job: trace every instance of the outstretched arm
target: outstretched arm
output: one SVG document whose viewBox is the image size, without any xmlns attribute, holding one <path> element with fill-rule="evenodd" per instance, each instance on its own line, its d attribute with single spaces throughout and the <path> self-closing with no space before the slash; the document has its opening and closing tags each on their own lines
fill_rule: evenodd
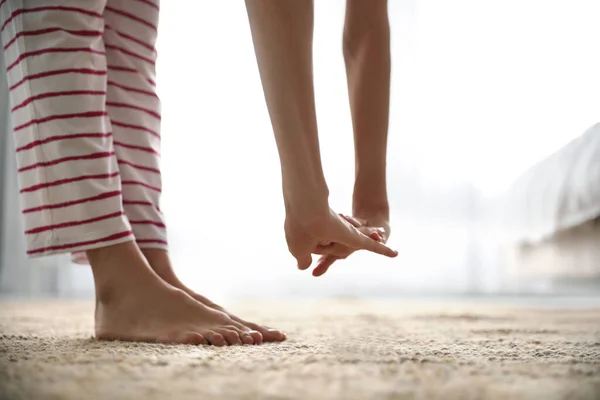
<svg viewBox="0 0 600 400">
<path fill-rule="evenodd" d="M 388 214 L 389 210 L 386 186 L 386 156 L 389 116 L 390 80 L 391 59 L 390 54 L 390 31 L 387 8 L 387 0 L 347 0 L 346 16 L 345 20 L 343 50 L 346 68 L 355 144 L 355 183 L 353 197 L 353 214 L 359 215 L 376 211 Z"/>
<path fill-rule="evenodd" d="M 328 210 L 328 191 L 321 164 L 315 108 L 312 68 L 313 12 L 313 1 L 301 0 L 247 0 L 246 4 L 262 83 L 279 153 L 282 172 L 284 197 L 287 211 L 306 215 L 309 209 L 313 212 L 324 212 Z"/>
<path fill-rule="evenodd" d="M 355 153 L 355 180 L 353 196 L 353 218 L 346 218 L 365 233 L 377 232 L 383 242 L 387 241 L 390 233 L 389 212 L 386 183 L 386 155 L 389 117 L 390 79 L 391 60 L 390 51 L 390 31 L 387 8 L 387 0 L 347 0 L 343 40 L 343 51 L 345 63 L 354 135 Z M 337 258 L 333 256 L 323 256 L 314 271 L 315 276 L 324 274 Z M 352 249 L 347 249 L 345 256 L 351 255 Z"/>
<path fill-rule="evenodd" d="M 324 178 L 320 156 L 314 98 L 312 61 L 313 2 L 306 0 L 245 0 L 262 83 L 280 157 L 286 213 L 285 231 L 289 250 L 297 260 L 299 269 L 307 269 L 312 263 L 311 254 L 339 255 L 348 248 L 355 250 L 364 249 L 395 258 L 397 253 L 361 232 L 330 209 L 328 203 L 328 189 Z"/>
</svg>

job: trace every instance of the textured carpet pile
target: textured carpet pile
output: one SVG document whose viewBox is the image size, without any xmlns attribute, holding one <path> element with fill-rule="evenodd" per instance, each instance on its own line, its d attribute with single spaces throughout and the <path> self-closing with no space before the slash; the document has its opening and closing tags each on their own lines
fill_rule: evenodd
<svg viewBox="0 0 600 400">
<path fill-rule="evenodd" d="M 283 328 L 291 339 L 282 344 L 221 348 L 96 341 L 91 337 L 93 304 L 87 302 L 0 302 L 0 399 L 389 399 L 600 399 L 600 309 L 561 309 L 452 304 L 441 305 L 338 299 L 300 303 L 254 302 L 230 307 L 241 315 Z"/>
</svg>

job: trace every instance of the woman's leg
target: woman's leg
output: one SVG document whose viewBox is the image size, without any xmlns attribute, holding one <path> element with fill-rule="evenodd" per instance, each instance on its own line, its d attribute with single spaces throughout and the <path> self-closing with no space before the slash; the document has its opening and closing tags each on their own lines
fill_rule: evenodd
<svg viewBox="0 0 600 400">
<path fill-rule="evenodd" d="M 108 64 L 107 107 L 113 130 L 114 144 L 122 179 L 124 208 L 139 247 L 167 249 L 167 242 L 165 221 L 159 207 L 162 186 L 160 167 L 160 102 L 154 88 L 156 55 L 155 46 L 159 16 L 158 3 L 152 1 L 108 0 L 104 15 L 105 19 L 104 39 Z"/>
<path fill-rule="evenodd" d="M 151 269 L 135 242 L 131 226 L 123 208 L 122 188 L 128 185 L 119 172 L 107 109 L 107 69 L 103 37 L 105 0 L 12 0 L 0 2 L 0 27 L 9 85 L 13 127 L 15 137 L 22 205 L 26 229 L 28 252 L 32 257 L 74 251 L 85 251 L 91 263 L 96 287 L 96 336 L 101 339 L 142 340 L 165 342 L 210 343 L 218 345 L 254 342 L 249 330 L 223 313 L 202 305 L 183 292 L 167 284 Z"/>
<path fill-rule="evenodd" d="M 159 11 L 158 1 L 132 2 L 109 0 L 104 11 L 104 39 L 108 61 L 107 108 L 111 119 L 116 153 L 123 183 L 123 204 L 125 212 L 130 221 L 137 243 L 140 247 L 166 249 L 167 243 L 165 222 L 159 207 L 161 188 L 160 161 L 160 101 L 155 92 L 155 69 L 156 53 L 155 48 Z M 75 253 L 72 258 L 74 262 L 83 264 L 89 262 L 83 253 Z"/>
<path fill-rule="evenodd" d="M 186 287 L 176 276 L 167 251 L 167 241 L 165 221 L 159 207 L 161 188 L 160 155 L 160 102 L 155 92 L 155 68 L 156 54 L 155 47 L 159 15 L 158 1 L 107 0 L 104 37 L 108 63 L 107 105 L 112 124 L 115 148 L 123 184 L 123 200 L 125 212 L 131 224 L 137 243 L 154 271 L 169 284 L 184 291 L 205 305 L 220 311 L 224 309 Z M 229 313 L 227 314 L 237 322 L 259 331 L 262 335 L 256 335 L 254 342 L 283 340 L 286 336 L 279 331 L 244 321 Z"/>
<path fill-rule="evenodd" d="M 102 1 L 88 1 L 85 8 L 69 6 L 77 2 L 60 2 L 62 10 L 56 10 L 57 5 L 47 1 L 15 1 L 5 1 L 0 9 L 2 24 L 2 41 L 10 92 L 10 99 L 19 177 L 21 205 L 25 223 L 28 255 L 39 256 L 100 247 L 133 240 L 133 233 L 122 208 L 120 177 L 112 143 L 111 128 L 105 104 L 106 92 L 106 66 L 102 36 Z"/>
</svg>

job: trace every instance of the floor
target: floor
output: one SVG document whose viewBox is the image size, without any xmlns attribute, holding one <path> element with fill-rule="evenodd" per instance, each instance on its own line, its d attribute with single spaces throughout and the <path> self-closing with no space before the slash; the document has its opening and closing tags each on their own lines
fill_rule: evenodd
<svg viewBox="0 0 600 400">
<path fill-rule="evenodd" d="M 237 312 L 285 329 L 290 339 L 282 344 L 222 348 L 94 341 L 91 336 L 93 304 L 87 301 L 0 302 L 0 399 L 11 399 L 289 399 L 600 399 L 600 310 L 597 306 L 543 307 L 530 303 L 518 306 L 499 302 L 409 302 L 340 298 L 319 301 L 275 302 L 249 302 L 232 306 Z"/>
</svg>

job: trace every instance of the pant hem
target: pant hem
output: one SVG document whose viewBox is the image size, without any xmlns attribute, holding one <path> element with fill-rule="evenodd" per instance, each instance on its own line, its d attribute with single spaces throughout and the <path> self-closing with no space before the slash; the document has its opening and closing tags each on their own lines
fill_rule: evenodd
<svg viewBox="0 0 600 400">
<path fill-rule="evenodd" d="M 112 231 L 110 232 L 96 232 L 92 235 L 85 237 L 80 236 L 71 240 L 65 240 L 65 238 L 61 238 L 60 243 L 54 243 L 53 245 L 43 244 L 39 246 L 34 242 L 28 244 L 27 254 L 28 258 L 36 258 L 53 255 L 65 254 L 84 251 L 106 247 L 135 240 L 133 233 L 130 231 L 124 231 L 122 237 Z M 113 239 L 104 239 L 112 236 L 116 237 Z"/>
</svg>

